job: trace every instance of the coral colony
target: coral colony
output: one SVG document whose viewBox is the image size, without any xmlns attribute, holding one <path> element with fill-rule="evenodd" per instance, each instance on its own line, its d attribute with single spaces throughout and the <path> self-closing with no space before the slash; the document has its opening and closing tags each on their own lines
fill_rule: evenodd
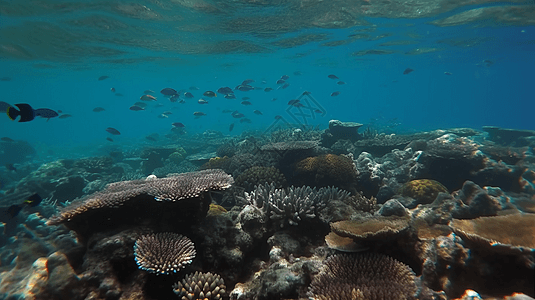
<svg viewBox="0 0 535 300">
<path fill-rule="evenodd" d="M 203 152 L 187 144 L 147 148 L 139 153 L 115 153 L 111 156 L 55 161 L 44 164 L 15 184 L 4 199 L 11 199 L 37 191 L 45 199 L 41 205 L 19 205 L 19 211 L 5 222 L 2 238 L 0 292 L 4 299 L 103 299 L 316 299 L 320 300 L 383 299 L 534 299 L 535 235 L 535 160 L 532 153 L 535 140 L 522 137 L 507 139 L 501 134 L 497 142 L 476 130 L 452 129 L 403 135 L 359 134 L 357 125 L 337 121 L 328 130 L 303 132 L 296 138 L 293 130 L 281 130 L 252 140 L 246 137 L 211 137 L 198 142 L 219 146 L 217 152 Z M 521 148 L 509 143 L 525 143 Z"/>
</svg>

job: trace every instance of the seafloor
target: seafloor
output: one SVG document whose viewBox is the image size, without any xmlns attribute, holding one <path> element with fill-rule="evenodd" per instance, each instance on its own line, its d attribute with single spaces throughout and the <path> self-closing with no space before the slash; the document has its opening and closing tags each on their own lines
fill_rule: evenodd
<svg viewBox="0 0 535 300">
<path fill-rule="evenodd" d="M 327 130 L 282 129 L 267 133 L 226 137 L 216 132 L 187 138 L 177 136 L 172 143 L 125 151 L 110 151 L 107 156 L 56 160 L 37 166 L 30 161 L 21 163 L 16 173 L 2 173 L 3 233 L 0 238 L 0 299 L 88 300 L 142 299 L 533 299 L 535 256 L 535 132 L 486 127 L 481 130 L 458 128 L 408 134 L 379 134 L 372 130 L 359 130 L 360 124 L 331 121 Z M 36 192 L 45 199 L 39 206 L 25 205 L 17 216 L 11 216 L 5 209 Z M 1 143 L 4 153 L 20 154 L 21 144 L 15 141 Z"/>
</svg>

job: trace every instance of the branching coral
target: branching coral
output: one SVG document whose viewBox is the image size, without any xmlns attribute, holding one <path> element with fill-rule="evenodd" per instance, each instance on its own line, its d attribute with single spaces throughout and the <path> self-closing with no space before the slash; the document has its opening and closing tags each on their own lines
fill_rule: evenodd
<svg viewBox="0 0 535 300">
<path fill-rule="evenodd" d="M 318 189 L 305 186 L 303 187 L 291 187 L 287 189 L 277 189 L 274 184 L 265 184 L 256 187 L 256 189 L 250 193 L 245 192 L 245 200 L 250 204 L 258 208 L 262 209 L 265 215 L 272 219 L 280 219 L 287 220 L 290 225 L 297 225 L 303 218 L 315 218 L 318 212 L 325 208 L 330 200 L 343 200 L 349 196 L 349 192 L 334 187 L 322 188 Z"/>
<path fill-rule="evenodd" d="M 328 258 L 319 274 L 315 276 L 311 284 L 309 292 L 310 299 L 321 300 L 346 300 L 413 299 L 417 289 L 415 282 L 415 274 L 408 266 L 392 258 L 384 255 L 372 253 L 367 254 L 351 255 L 335 255 Z"/>
<path fill-rule="evenodd" d="M 140 268 L 149 272 L 159 274 L 169 274 L 172 272 L 176 272 L 191 263 L 196 254 L 193 242 L 188 238 L 175 233 L 166 232 L 162 233 L 143 235 L 136 242 L 134 249 L 134 254 L 136 262 Z"/>
</svg>

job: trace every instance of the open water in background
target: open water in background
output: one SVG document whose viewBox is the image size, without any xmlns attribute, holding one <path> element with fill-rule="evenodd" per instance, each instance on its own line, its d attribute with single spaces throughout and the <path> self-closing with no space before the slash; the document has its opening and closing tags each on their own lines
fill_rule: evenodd
<svg viewBox="0 0 535 300">
<path fill-rule="evenodd" d="M 153 133 L 164 135 L 170 130 L 172 122 L 183 122 L 189 135 L 218 129 L 225 134 L 238 135 L 247 130 L 263 131 L 273 123 L 277 114 L 289 120 L 287 102 L 308 90 L 326 112 L 306 119 L 307 124 L 326 128 L 330 119 L 363 123 L 388 133 L 402 133 L 453 127 L 470 127 L 478 129 L 486 125 L 520 129 L 535 129 L 533 118 L 535 107 L 533 84 L 535 65 L 535 17 L 533 4 L 517 3 L 522 12 L 481 13 L 477 18 L 451 26 L 441 27 L 430 23 L 480 8 L 476 6 L 452 8 L 421 18 L 411 15 L 397 18 L 395 12 L 366 15 L 370 2 L 332 1 L 328 9 L 338 13 L 342 6 L 349 6 L 350 21 L 345 15 L 341 26 L 333 16 L 330 25 L 313 26 L 320 17 L 331 16 L 321 7 L 300 16 L 299 7 L 323 2 L 306 1 L 270 3 L 239 1 L 172 1 L 168 2 L 130 1 L 91 2 L 87 1 L 8 1 L 0 4 L 0 77 L 10 77 L 10 81 L 0 81 L 0 101 L 31 104 L 35 108 L 51 108 L 73 116 L 66 119 L 39 119 L 26 123 L 13 122 L 6 117 L 0 118 L 0 136 L 29 141 L 38 150 L 49 149 L 66 155 L 73 149 L 86 149 L 91 156 L 91 150 L 107 143 L 107 127 L 117 128 L 122 134 L 114 138 L 116 144 L 148 144 L 144 137 Z M 237 99 L 213 98 L 205 106 L 197 103 L 203 92 L 225 86 L 233 88 L 246 79 L 255 79 L 253 86 L 275 88 L 270 92 L 255 90 L 246 92 L 236 91 Z M 163 88 L 187 89 L 191 86 L 198 87 L 186 104 L 171 103 L 158 92 Z M 136 112 L 129 109 L 147 89 L 154 90 L 162 107 L 155 108 L 152 102 L 145 111 Z M 245 16 L 262 20 L 265 13 L 272 18 L 259 28 L 253 24 L 234 29 L 232 21 Z M 252 120 L 251 124 L 241 123 L 221 110 L 238 110 Z M 289 88 L 277 90 L 276 81 L 283 75 L 288 75 Z M 393 50 L 388 54 L 354 55 L 364 50 Z M 413 44 L 388 46 L 380 45 L 392 41 L 409 41 Z M 334 74 L 347 84 L 339 85 L 328 76 Z M 251 107 L 240 104 L 243 96 L 250 97 Z M 169 110 L 174 113 L 166 119 L 159 119 L 158 115 Z M 193 111 L 202 111 L 208 115 L 195 119 Z M 328 46 L 332 41 L 346 41 L 341 46 Z M 99 113 L 91 111 L 99 105 L 107 110 Z M 311 19 L 301 22 L 288 20 L 296 17 Z M 415 70 L 408 75 L 402 73 L 407 67 Z M 232 122 L 237 124 L 231 133 L 227 129 Z M 354 34 L 367 34 L 362 38 L 353 40 Z M 330 97 L 333 91 L 340 91 L 340 96 Z M 110 76 L 105 80 L 97 80 L 102 75 Z M 217 7 L 216 11 L 198 8 Z M 262 115 L 253 114 L 253 110 L 261 111 Z M 118 97 L 110 88 L 123 95 Z M 287 11 L 284 6 L 293 3 Z"/>
</svg>

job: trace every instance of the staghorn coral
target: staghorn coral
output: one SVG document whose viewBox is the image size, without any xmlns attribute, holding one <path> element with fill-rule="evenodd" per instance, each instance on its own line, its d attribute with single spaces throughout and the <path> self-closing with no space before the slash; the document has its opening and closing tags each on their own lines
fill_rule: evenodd
<svg viewBox="0 0 535 300">
<path fill-rule="evenodd" d="M 246 191 L 250 191 L 254 189 L 254 187 L 260 185 L 273 183 L 277 188 L 282 188 L 287 187 L 286 177 L 275 167 L 269 167 L 253 166 L 238 176 L 235 181 L 237 186 L 244 187 Z"/>
<path fill-rule="evenodd" d="M 232 177 L 220 170 L 204 170 L 206 171 L 193 172 L 180 174 L 176 176 L 160 179 L 124 181 L 110 184 L 102 191 L 96 193 L 80 201 L 74 202 L 58 214 L 50 218 L 47 224 L 52 225 L 71 221 L 74 218 L 88 211 L 106 208 L 116 208 L 123 205 L 131 199 L 141 195 L 146 195 L 158 201 L 177 201 L 185 199 L 198 197 L 204 193 L 213 190 L 222 190 L 228 188 L 233 182 Z"/>
<path fill-rule="evenodd" d="M 134 248 L 134 252 L 135 260 L 139 268 L 158 275 L 161 274 L 168 274 L 178 271 L 191 263 L 196 254 L 193 242 L 189 238 L 175 233 L 165 232 L 166 233 L 149 234 L 141 236 L 136 242 Z"/>
<path fill-rule="evenodd" d="M 390 299 L 394 300 L 409 299 L 416 299 L 414 295 L 417 291 L 417 287 L 415 283 L 415 274 L 408 266 L 390 257 L 384 255 L 373 253 L 353 255 L 335 255 L 330 257 L 325 261 L 324 265 L 319 274 L 315 276 L 310 286 L 309 293 L 310 299 L 319 300 L 369 300 Z"/>
<path fill-rule="evenodd" d="M 219 275 L 210 273 L 211 272 L 206 273 L 194 272 L 196 273 L 186 275 L 185 278 L 173 285 L 173 290 L 175 294 L 183 300 L 217 300 L 222 299 L 226 292 L 224 281 Z"/>
<path fill-rule="evenodd" d="M 294 169 L 295 173 L 294 180 L 298 185 L 306 185 L 323 187 L 330 186 L 335 186 L 352 192 L 356 191 L 355 187 L 358 173 L 351 157 L 341 155 L 328 154 L 319 156 L 306 158 L 300 161 L 296 164 Z"/>
<path fill-rule="evenodd" d="M 334 187 L 322 188 L 318 189 L 305 186 L 303 187 L 291 187 L 287 189 L 277 189 L 273 183 L 257 186 L 255 190 L 250 193 L 245 192 L 245 200 L 251 205 L 261 209 L 266 217 L 273 219 L 282 219 L 293 225 L 297 225 L 299 221 L 305 218 L 315 218 L 318 212 L 325 208 L 330 200 L 343 200 L 349 196 L 349 193 Z"/>
</svg>

